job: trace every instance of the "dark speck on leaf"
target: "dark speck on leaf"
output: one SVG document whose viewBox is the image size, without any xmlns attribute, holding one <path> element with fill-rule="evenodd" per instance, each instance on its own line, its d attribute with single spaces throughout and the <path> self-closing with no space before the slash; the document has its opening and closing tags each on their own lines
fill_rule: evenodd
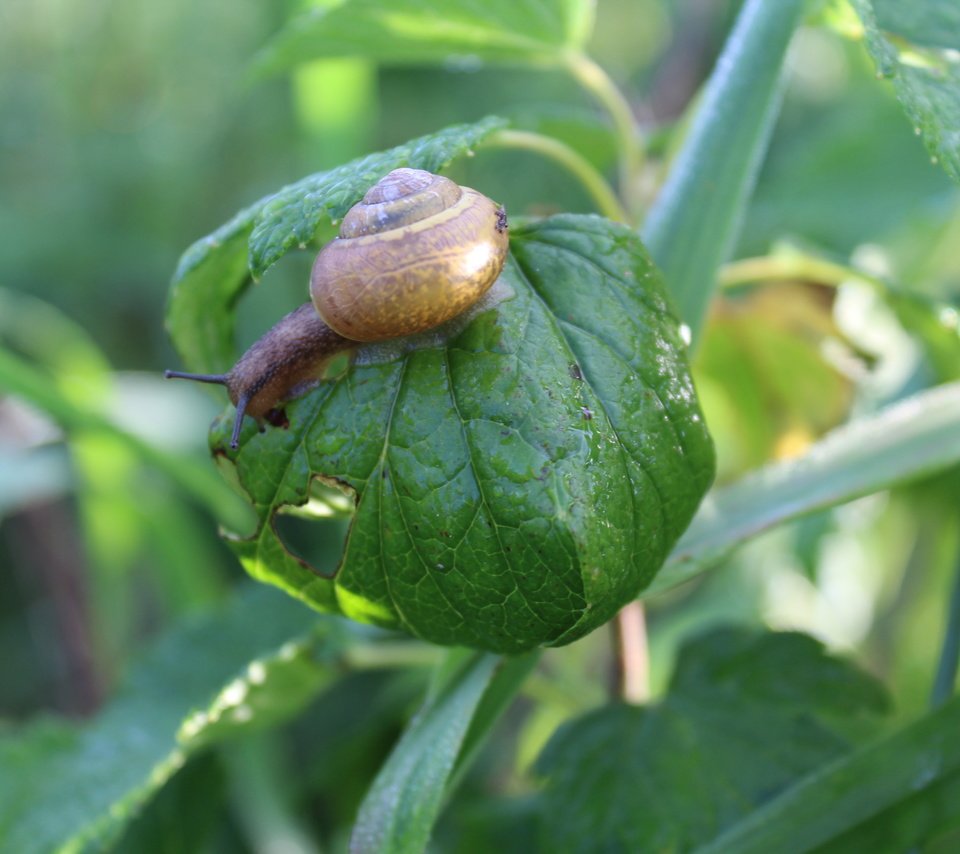
<svg viewBox="0 0 960 854">
<path fill-rule="evenodd" d="M 575 363 L 571 363 L 569 367 L 570 376 L 574 379 L 579 381 L 583 381 L 583 376 L 579 364 Z"/>
<path fill-rule="evenodd" d="M 439 532 L 441 537 L 448 538 L 451 536 L 449 532 L 449 531 L 442 530 Z"/>
</svg>

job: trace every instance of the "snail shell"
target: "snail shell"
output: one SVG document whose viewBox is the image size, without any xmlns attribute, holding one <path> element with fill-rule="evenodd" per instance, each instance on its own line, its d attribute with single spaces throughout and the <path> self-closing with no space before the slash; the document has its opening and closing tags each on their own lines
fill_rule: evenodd
<svg viewBox="0 0 960 854">
<path fill-rule="evenodd" d="M 311 296 L 317 312 L 333 330 L 346 338 L 364 342 L 381 341 L 428 330 L 462 313 L 487 291 L 501 271 L 509 245 L 506 230 L 499 225 L 499 208 L 489 199 L 471 188 L 463 188 L 446 178 L 416 169 L 397 169 L 380 181 L 344 217 L 339 238 L 326 246 L 316 257 L 311 277 Z"/>
</svg>

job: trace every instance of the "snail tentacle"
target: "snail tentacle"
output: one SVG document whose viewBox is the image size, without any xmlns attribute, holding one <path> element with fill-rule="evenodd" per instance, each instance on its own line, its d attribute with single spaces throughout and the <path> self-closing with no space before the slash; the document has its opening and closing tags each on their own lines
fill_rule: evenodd
<svg viewBox="0 0 960 854">
<path fill-rule="evenodd" d="M 228 374 L 198 374 L 165 369 L 164 374 L 165 379 L 175 378 L 186 379 L 198 382 L 214 384 L 227 385 L 228 379 Z"/>
</svg>

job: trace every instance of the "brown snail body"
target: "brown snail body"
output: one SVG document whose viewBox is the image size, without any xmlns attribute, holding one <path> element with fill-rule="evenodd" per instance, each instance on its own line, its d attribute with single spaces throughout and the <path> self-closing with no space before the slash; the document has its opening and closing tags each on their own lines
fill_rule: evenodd
<svg viewBox="0 0 960 854">
<path fill-rule="evenodd" d="M 237 412 L 230 446 L 237 447 L 244 415 L 277 423 L 281 404 L 312 386 L 331 357 L 362 343 L 397 338 L 428 330 L 456 317 L 482 297 L 500 274 L 508 251 L 505 213 L 494 202 L 476 191 L 422 170 L 398 168 L 383 178 L 344 216 L 339 237 L 322 248 L 313 265 L 310 288 L 312 300 L 286 316 L 250 347 L 227 374 L 201 375 L 167 371 L 165 376 L 226 385 Z"/>
</svg>

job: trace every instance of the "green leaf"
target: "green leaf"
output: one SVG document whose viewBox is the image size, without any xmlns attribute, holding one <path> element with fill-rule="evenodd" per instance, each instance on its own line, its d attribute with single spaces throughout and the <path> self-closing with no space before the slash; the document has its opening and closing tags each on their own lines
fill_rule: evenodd
<svg viewBox="0 0 960 854">
<path fill-rule="evenodd" d="M 905 851 L 951 852 L 960 847 L 960 812 L 956 809 L 960 800 L 960 773 L 954 772 L 917 791 L 901 792 L 895 803 L 872 818 L 844 833 L 839 834 L 817 849 L 818 854 L 846 854 L 851 851 Z M 897 760 L 904 761 L 901 755 Z"/>
<path fill-rule="evenodd" d="M 452 780 L 448 785 L 448 789 L 454 787 L 459 779 L 468 769 L 486 741 L 496 723 L 509 706 L 540 658 L 539 650 L 503 659 L 481 701 L 476 708 L 458 754 Z"/>
<path fill-rule="evenodd" d="M 752 188 L 768 142 L 780 101 L 781 67 L 791 35 L 799 21 L 805 0 L 783 0 L 777 4 L 760 0 L 747 0 L 703 93 L 688 134 L 644 226 L 645 239 L 657 264 L 661 267 L 682 319 L 689 324 L 696 340 L 716 283 L 717 271 L 732 251 Z"/>
<path fill-rule="evenodd" d="M 870 417 L 862 418 L 832 432 L 801 457 L 762 469 L 729 486 L 719 488 L 706 497 L 701 509 L 673 551 L 665 567 L 648 592 L 654 594 L 684 582 L 719 561 L 732 548 L 771 527 L 943 469 L 960 462 L 960 383 L 952 383 L 916 394 Z"/>
<path fill-rule="evenodd" d="M 488 654 L 475 653 L 465 658 L 459 651 L 451 654 L 451 663 L 459 661 L 459 665 L 448 668 L 434 694 L 420 710 L 397 744 L 362 804 L 351 840 L 351 851 L 357 853 L 382 852 L 418 854 L 424 850 L 441 807 L 455 764 L 465 751 L 470 754 L 470 734 L 488 730 L 506 706 L 537 659 L 535 653 L 507 660 Z"/>
<path fill-rule="evenodd" d="M 881 240 L 930 209 L 949 211 L 956 188 L 942 171 L 930 165 L 926 152 L 903 117 L 897 100 L 877 84 L 869 70 L 850 62 L 851 79 L 830 103 L 807 104 L 777 129 L 746 215 L 736 254 L 742 257 L 763 254 L 785 235 L 800 235 L 804 242 L 847 256 L 863 243 Z M 883 128 L 883 133 L 864 134 L 864 128 Z"/>
<path fill-rule="evenodd" d="M 110 849 L 117 852 L 135 852 L 139 854 L 203 854 L 215 849 L 212 843 L 217 822 L 223 811 L 223 799 L 226 787 L 222 766 L 213 752 L 191 760 L 169 780 L 157 794 L 127 826 Z"/>
<path fill-rule="evenodd" d="M 651 579 L 691 517 L 713 474 L 713 450 L 696 402 L 675 318 L 670 314 L 655 270 L 634 233 L 595 216 L 561 216 L 511 231 L 512 257 L 488 299 L 442 330 L 388 344 L 361 348 L 356 365 L 337 381 L 328 382 L 287 407 L 290 429 L 260 432 L 246 424 L 238 453 L 229 450 L 229 417 L 214 425 L 211 441 L 215 452 L 231 461 L 261 520 L 256 536 L 231 543 L 251 575 L 280 586 L 318 608 L 408 631 L 433 642 L 512 652 L 570 642 L 606 621 Z M 356 509 L 340 567 L 330 576 L 308 569 L 286 549 L 272 520 L 279 509 L 308 502 L 313 478 L 338 484 L 356 498 Z"/>
<path fill-rule="evenodd" d="M 592 31 L 593 4 L 584 0 L 446 0 L 437 3 L 420 0 L 349 0 L 308 11 L 294 20 L 262 50 L 254 65 L 258 73 L 274 73 L 315 58 L 353 56 L 366 58 L 387 64 L 430 64 L 483 61 L 516 65 L 560 65 L 565 51 L 581 48 Z"/>
<path fill-rule="evenodd" d="M 919 45 L 944 49 L 957 48 L 960 35 L 960 6 L 950 0 L 913 0 L 909 3 L 904 3 L 899 0 L 871 0 L 880 27 L 887 32 L 894 33 Z"/>
<path fill-rule="evenodd" d="M 798 634 L 764 634 L 731 628 L 712 632 L 683 647 L 668 693 L 661 702 L 647 708 L 616 704 L 601 708 L 561 727 L 546 746 L 535 767 L 545 778 L 542 850 L 562 852 L 687 850 L 711 838 L 808 771 L 845 752 L 849 744 L 841 732 L 850 727 L 850 718 L 868 718 L 885 709 L 885 696 L 876 682 L 847 664 L 828 657 L 817 642 Z"/>
<path fill-rule="evenodd" d="M 897 96 L 916 131 L 923 139 L 932 156 L 954 180 L 960 181 L 960 13 L 954 0 L 913 0 L 909 4 L 892 0 L 852 0 L 864 26 L 866 47 L 875 61 L 880 75 L 891 79 Z"/>
<path fill-rule="evenodd" d="M 50 720 L 0 735 L 0 849 L 28 854 L 67 847 L 74 849 L 109 840 L 197 749 L 251 728 L 272 725 L 294 714 L 327 684 L 335 671 L 331 666 L 345 643 L 346 624 L 330 621 L 317 625 L 316 616 L 287 598 L 260 587 L 237 598 L 228 607 L 182 625 L 160 640 L 132 669 L 113 702 L 85 727 Z"/>
<path fill-rule="evenodd" d="M 960 789 L 960 697 L 955 697 L 951 702 L 899 732 L 815 772 L 736 825 L 700 851 L 743 854 L 747 852 L 856 851 L 907 851 L 949 834 L 955 845 L 960 818 L 957 796 Z"/>
<path fill-rule="evenodd" d="M 372 154 L 326 172 L 317 173 L 252 204 L 214 232 L 193 244 L 183 255 L 174 276 L 167 316 L 167 329 L 189 370 L 203 372 L 228 369 L 235 356 L 233 308 L 253 277 L 259 277 L 290 249 L 309 245 L 322 225 L 341 218 L 372 184 L 392 169 L 407 166 L 437 172 L 456 158 L 465 155 L 491 133 L 505 125 L 502 119 L 490 117 L 470 125 L 457 125 L 411 141 L 388 151 Z"/>
</svg>

